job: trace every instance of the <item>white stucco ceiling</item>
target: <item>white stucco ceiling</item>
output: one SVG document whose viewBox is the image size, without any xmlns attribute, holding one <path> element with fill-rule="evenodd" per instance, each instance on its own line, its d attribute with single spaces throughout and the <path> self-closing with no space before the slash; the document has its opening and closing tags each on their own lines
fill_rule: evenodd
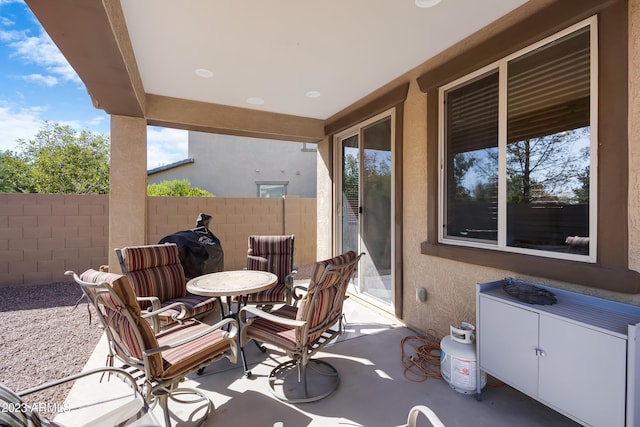
<svg viewBox="0 0 640 427">
<path fill-rule="evenodd" d="M 385 84 L 526 2 L 522 0 L 443 0 L 433 8 L 417 9 L 414 0 L 122 0 L 122 6 L 144 87 L 147 93 L 314 118 L 326 119 Z M 210 70 L 213 75 L 205 78 L 195 75 L 198 69 Z M 261 98 L 265 103 L 258 105 L 247 103 L 248 98 Z M 310 99 L 306 94 L 312 90 L 321 95 Z"/>
</svg>

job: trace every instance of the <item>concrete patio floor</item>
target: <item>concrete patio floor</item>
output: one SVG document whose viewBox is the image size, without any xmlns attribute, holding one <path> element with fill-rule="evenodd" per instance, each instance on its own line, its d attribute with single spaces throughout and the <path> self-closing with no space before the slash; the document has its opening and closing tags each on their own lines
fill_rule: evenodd
<svg viewBox="0 0 640 427">
<path fill-rule="evenodd" d="M 406 336 L 415 336 L 416 332 L 401 325 L 385 315 L 351 297 L 345 303 L 346 333 L 337 341 L 324 349 L 318 356 L 336 367 L 340 374 L 341 382 L 337 390 L 325 399 L 316 402 L 294 405 L 283 402 L 272 396 L 267 385 L 267 377 L 272 368 L 286 356 L 278 350 L 271 348 L 263 354 L 252 344 L 245 349 L 252 375 L 249 379 L 243 375 L 241 363 L 231 364 L 225 359 L 208 366 L 203 375 L 190 375 L 183 385 L 205 391 L 216 408 L 203 425 L 207 426 L 271 426 L 280 421 L 284 427 L 315 426 L 348 426 L 387 427 L 405 425 L 408 412 L 414 405 L 425 405 L 431 408 L 447 426 L 531 427 L 535 426 L 558 427 L 579 425 L 571 420 L 511 388 L 492 381 L 483 391 L 481 401 L 477 401 L 474 395 L 465 395 L 452 390 L 445 381 L 432 377 L 423 382 L 412 382 L 403 375 L 404 369 L 401 360 L 401 340 Z M 106 387 L 95 376 L 76 382 L 66 402 L 70 407 L 82 409 L 60 414 L 55 420 L 69 425 L 81 425 L 88 409 L 95 416 L 95 407 L 87 404 L 96 400 L 113 402 L 128 391 L 117 380 L 111 379 Z M 190 426 L 198 412 L 197 405 L 181 405 L 169 403 L 178 419 L 172 418 L 173 425 Z M 103 337 L 84 369 L 105 365 L 106 341 Z M 161 410 L 154 408 L 154 415 L 162 421 Z M 422 417 L 417 425 L 424 426 L 431 425 Z M 137 425 L 148 425 L 143 419 Z"/>
</svg>

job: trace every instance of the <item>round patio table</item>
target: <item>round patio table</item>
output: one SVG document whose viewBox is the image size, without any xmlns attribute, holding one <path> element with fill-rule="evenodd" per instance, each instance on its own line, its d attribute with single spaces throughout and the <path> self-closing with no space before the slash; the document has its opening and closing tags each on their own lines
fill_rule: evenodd
<svg viewBox="0 0 640 427">
<path fill-rule="evenodd" d="M 238 316 L 242 303 L 246 302 L 247 295 L 257 292 L 265 290 L 277 283 L 277 276 L 269 272 L 253 270 L 233 270 L 206 274 L 192 279 L 187 282 L 187 291 L 196 295 L 209 296 L 221 298 L 225 296 L 229 312 L 226 317 L 231 317 L 237 320 L 239 329 L 238 338 L 238 342 L 240 345 L 240 333 L 242 326 Z M 251 374 L 247 367 L 246 359 L 243 347 L 239 346 L 245 375 L 249 377 Z M 237 309 L 233 313 L 231 301 L 231 297 L 237 297 Z"/>
<path fill-rule="evenodd" d="M 277 276 L 270 272 L 251 270 L 234 270 L 206 274 L 189 280 L 187 284 L 187 290 L 192 293 L 198 295 L 218 297 L 223 297 L 244 296 L 267 289 L 274 285 L 277 281 Z"/>
</svg>

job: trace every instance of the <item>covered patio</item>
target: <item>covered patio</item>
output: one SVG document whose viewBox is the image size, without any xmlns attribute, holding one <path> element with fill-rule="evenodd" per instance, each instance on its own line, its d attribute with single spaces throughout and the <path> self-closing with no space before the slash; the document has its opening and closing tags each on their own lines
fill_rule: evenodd
<svg viewBox="0 0 640 427">
<path fill-rule="evenodd" d="M 416 384 L 403 380 L 399 347 L 400 337 L 431 329 L 446 331 L 450 325 L 476 321 L 476 285 L 511 276 L 578 293 L 638 305 L 640 300 L 640 171 L 640 0 L 512 0 L 423 2 L 411 0 L 335 0 L 303 4 L 296 0 L 271 2 L 138 0 L 25 0 L 82 80 L 97 107 L 111 116 L 111 180 L 109 206 L 109 267 L 118 272 L 113 248 L 148 243 L 149 203 L 146 193 L 147 125 L 318 144 L 316 259 L 325 259 L 344 251 L 344 233 L 349 219 L 358 218 L 357 243 L 367 246 L 366 221 L 382 211 L 386 213 L 381 247 L 360 247 L 388 290 L 383 302 L 347 319 L 348 337 L 325 350 L 323 356 L 334 359 L 344 381 L 336 393 L 325 400 L 305 406 L 289 406 L 272 399 L 259 388 L 273 356 L 251 355 L 257 378 L 246 379 L 232 366 L 188 380 L 208 392 L 218 408 L 208 425 L 258 424 L 311 425 L 401 425 L 411 405 L 426 404 L 451 425 L 572 425 L 568 419 L 508 387 L 489 387 L 482 402 L 456 393 L 440 380 Z M 586 96 L 580 95 L 580 126 L 590 129 L 589 255 L 548 253 L 538 247 L 508 247 L 506 220 L 494 228 L 466 229 L 447 241 L 445 199 L 449 196 L 443 184 L 445 121 L 443 91 L 464 77 L 473 83 L 484 77 L 485 67 L 507 68 L 505 58 L 542 43 L 554 44 L 564 36 L 582 31 L 586 46 L 583 66 Z M 389 147 L 374 143 L 369 149 L 386 155 L 385 198 L 370 200 L 363 194 L 345 202 L 345 168 L 348 148 L 366 149 L 350 143 L 377 125 Z M 494 92 L 496 110 L 503 111 L 492 128 L 507 131 L 506 94 Z M 472 132 L 466 149 L 487 148 Z M 506 189 L 500 188 L 503 205 L 493 218 L 506 213 Z M 507 136 L 494 138 L 504 154 Z M 560 109 L 564 111 L 576 100 L 574 92 Z M 525 108 L 525 124 L 532 120 L 531 109 Z M 253 407 L 277 416 L 255 415 Z M 359 312 L 359 302 L 349 300 L 352 309 Z M 499 175 L 506 183 L 504 162 Z M 554 121 L 545 116 L 543 128 Z M 506 86 L 507 77 L 494 80 Z"/>
<path fill-rule="evenodd" d="M 411 381 L 424 379 L 419 375 L 405 374 L 401 354 L 401 343 L 404 337 L 416 337 L 415 332 L 371 306 L 351 298 L 346 301 L 344 312 L 347 320 L 344 335 L 317 355 L 336 367 L 340 373 L 341 383 L 337 390 L 328 397 L 316 402 L 295 405 L 280 401 L 271 394 L 267 384 L 267 377 L 270 371 L 287 357 L 280 351 L 271 347 L 267 353 L 261 353 L 254 344 L 246 347 L 247 359 L 253 374 L 250 378 L 244 377 L 241 364 L 232 364 L 225 360 L 211 364 L 200 377 L 194 373 L 181 385 L 204 391 L 214 403 L 215 409 L 203 425 L 208 426 L 258 425 L 271 427 L 280 421 L 285 426 L 368 426 L 393 427 L 403 425 L 411 408 L 416 405 L 424 405 L 432 409 L 446 426 L 504 427 L 523 426 L 571 427 L 579 424 L 492 378 L 484 389 L 481 402 L 475 396 L 456 392 L 441 378 L 431 377 L 421 382 Z M 74 426 L 84 420 L 88 411 L 92 416 L 130 396 L 130 392 L 117 380 L 99 383 L 99 377 L 79 381 L 71 391 L 67 400 L 70 411 L 59 415 L 55 420 Z M 171 403 L 173 425 L 187 426 L 194 425 L 193 418 L 197 417 L 199 405 L 184 405 Z M 104 337 L 96 348 L 85 369 L 102 366 L 107 349 Z M 418 420 L 418 426 L 431 426 L 424 417 Z M 152 414 L 162 421 L 162 413 L 157 407 Z M 406 345 L 405 358 L 413 353 L 411 346 Z M 147 420 L 143 418 L 138 425 L 144 425 Z"/>
</svg>

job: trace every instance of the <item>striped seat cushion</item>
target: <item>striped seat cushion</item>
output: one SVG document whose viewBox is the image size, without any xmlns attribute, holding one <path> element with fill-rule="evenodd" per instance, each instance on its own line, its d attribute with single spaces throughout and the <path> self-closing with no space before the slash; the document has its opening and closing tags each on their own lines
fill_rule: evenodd
<svg viewBox="0 0 640 427">
<path fill-rule="evenodd" d="M 324 261 L 317 262 L 312 273 L 310 283 L 307 292 L 300 302 L 298 308 L 285 304 L 270 314 L 277 316 L 306 322 L 307 330 L 307 341 L 304 342 L 305 329 L 286 326 L 258 317 L 254 318 L 243 330 L 247 337 L 258 341 L 275 345 L 291 353 L 299 353 L 308 349 L 323 333 L 337 322 L 342 311 L 342 304 L 345 296 L 347 284 L 356 268 L 356 264 L 340 268 L 331 274 L 323 275 L 329 265 L 337 265 L 347 263 L 357 257 L 356 252 L 350 251 L 346 253 Z"/>
<path fill-rule="evenodd" d="M 297 352 L 301 350 L 301 347 L 296 339 L 296 332 L 294 328 L 281 325 L 258 317 L 253 320 L 246 331 L 247 337 L 254 339 L 259 342 L 269 343 L 277 346 L 289 352 Z M 295 319 L 298 311 L 296 307 L 284 305 L 279 308 L 270 314 L 289 319 Z"/>
<path fill-rule="evenodd" d="M 209 361 L 218 357 L 223 353 L 230 350 L 231 346 L 228 339 L 223 339 L 223 331 L 217 330 L 201 337 L 187 344 L 171 349 L 162 352 L 162 358 L 163 366 L 162 373 L 155 377 L 169 379 L 183 375 L 192 370 L 196 366 Z M 194 319 L 172 327 L 164 331 L 157 335 L 157 341 L 160 346 L 168 345 L 193 336 L 210 327 L 209 325 L 199 322 Z"/>
<path fill-rule="evenodd" d="M 105 314 L 106 321 L 116 343 L 115 352 L 125 360 L 132 356 L 142 362 L 145 350 L 157 348 L 165 345 L 169 345 L 198 334 L 210 327 L 193 319 L 166 329 L 158 334 L 154 334 L 148 322 L 140 317 L 140 309 L 136 302 L 133 290 L 125 276 L 107 273 L 97 273 L 90 271 L 82 274 L 85 279 L 91 279 L 111 284 L 114 294 L 123 302 L 124 306 L 116 305 L 113 298 L 100 298 L 108 303 L 100 308 Z M 193 369 L 195 365 L 211 360 L 231 348 L 228 340 L 223 340 L 223 331 L 217 330 L 180 347 L 153 354 L 148 356 L 150 375 L 155 378 L 169 379 L 183 374 Z"/>
<path fill-rule="evenodd" d="M 185 296 L 161 303 L 162 307 L 177 302 L 182 302 L 185 306 L 186 313 L 184 317 L 185 319 L 197 316 L 215 309 L 217 304 L 217 299 L 214 297 L 200 296 L 187 293 Z M 172 308 L 160 313 L 159 317 L 161 326 L 165 326 L 174 322 L 172 316 L 180 314 L 181 310 L 178 308 Z"/>
</svg>

